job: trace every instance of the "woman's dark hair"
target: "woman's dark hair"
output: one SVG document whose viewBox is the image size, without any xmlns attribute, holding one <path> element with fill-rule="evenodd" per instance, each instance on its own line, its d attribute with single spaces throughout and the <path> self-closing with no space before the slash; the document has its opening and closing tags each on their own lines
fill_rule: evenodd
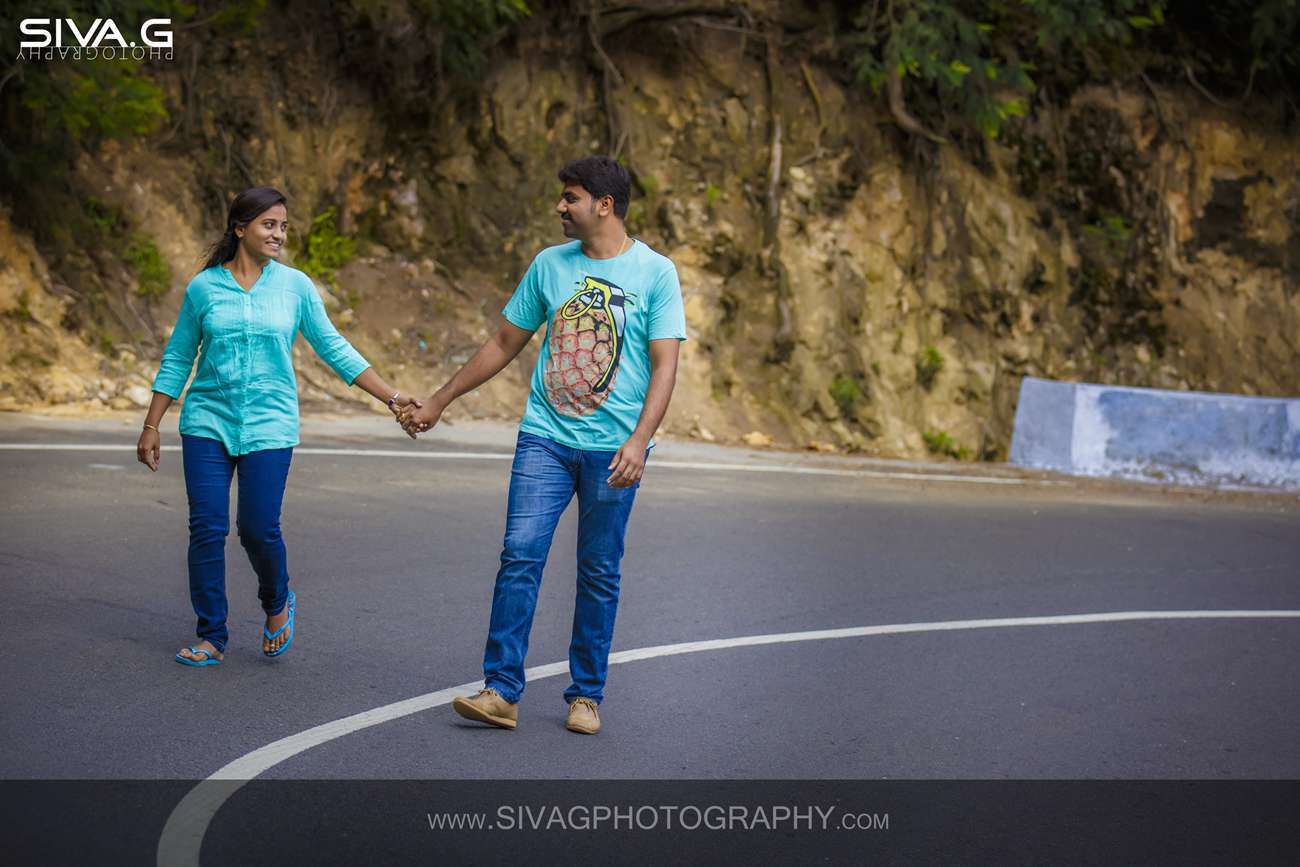
<svg viewBox="0 0 1300 867">
<path fill-rule="evenodd" d="M 558 172 L 559 180 L 566 184 L 579 184 L 596 200 L 607 195 L 613 197 L 613 211 L 619 219 L 624 219 L 629 206 L 631 180 L 628 171 L 616 160 L 607 156 L 590 156 L 566 163 Z"/>
<path fill-rule="evenodd" d="M 239 246 L 239 239 L 235 232 L 236 227 L 245 227 L 268 209 L 278 204 L 287 204 L 287 198 L 279 191 L 268 187 L 253 187 L 244 190 L 235 197 L 230 206 L 224 235 L 209 249 L 204 269 L 221 265 L 234 258 Z"/>
</svg>

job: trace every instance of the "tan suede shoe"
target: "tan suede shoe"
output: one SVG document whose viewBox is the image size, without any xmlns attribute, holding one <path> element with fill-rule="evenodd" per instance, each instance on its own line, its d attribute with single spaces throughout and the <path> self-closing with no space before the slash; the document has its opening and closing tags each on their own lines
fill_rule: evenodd
<svg viewBox="0 0 1300 867">
<path fill-rule="evenodd" d="M 452 709 L 466 719 L 488 723 L 495 726 L 514 730 L 517 725 L 518 705 L 506 702 L 499 692 L 491 688 L 485 688 L 472 697 L 458 697 L 452 700 Z"/>
<path fill-rule="evenodd" d="M 566 728 L 571 731 L 584 734 L 596 734 L 601 726 L 596 703 L 589 699 L 580 697 L 575 699 L 570 705 L 566 722 Z"/>
</svg>

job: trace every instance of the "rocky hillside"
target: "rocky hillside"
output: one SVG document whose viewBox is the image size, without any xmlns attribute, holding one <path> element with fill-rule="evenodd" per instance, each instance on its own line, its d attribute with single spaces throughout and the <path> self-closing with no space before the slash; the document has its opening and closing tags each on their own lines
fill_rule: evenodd
<svg viewBox="0 0 1300 867">
<path fill-rule="evenodd" d="M 171 112 L 166 129 L 82 148 L 34 215 L 34 196 L 13 197 L 0 222 L 0 409 L 56 405 L 124 408 L 142 403 L 185 285 L 219 228 L 228 195 L 251 183 L 277 186 L 290 195 L 294 258 L 318 275 L 336 321 L 363 353 L 405 390 L 428 390 L 441 382 L 482 341 L 535 250 L 563 239 L 552 212 L 560 163 L 589 151 L 617 152 L 635 172 L 637 189 L 629 219 L 633 234 L 675 259 L 681 275 L 690 332 L 667 430 L 708 439 L 898 456 L 1005 458 L 1021 376 L 1269 395 L 1300 395 L 1300 147 L 1285 126 L 1176 82 L 1081 86 L 1059 101 L 1039 100 L 1025 118 L 976 148 L 927 140 L 900 127 L 897 113 L 806 44 L 817 32 L 792 26 L 783 39 L 723 16 L 610 19 L 585 35 L 562 16 L 537 13 L 516 25 L 469 88 L 413 79 L 400 54 L 412 23 L 397 14 L 327 27 L 264 19 L 247 33 L 180 31 L 175 61 L 152 70 Z M 465 401 L 460 413 L 507 418 L 520 412 L 537 341 L 527 360 Z M 300 344 L 303 398 L 314 405 L 361 406 Z"/>
</svg>

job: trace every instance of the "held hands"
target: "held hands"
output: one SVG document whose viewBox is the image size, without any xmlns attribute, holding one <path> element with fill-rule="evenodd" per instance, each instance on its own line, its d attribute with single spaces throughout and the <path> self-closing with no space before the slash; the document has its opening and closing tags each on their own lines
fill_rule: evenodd
<svg viewBox="0 0 1300 867">
<path fill-rule="evenodd" d="M 413 408 L 418 409 L 423 406 L 423 402 L 412 397 L 400 395 L 391 403 L 390 408 L 394 415 L 397 422 L 403 426 L 407 433 L 412 439 L 416 439 L 416 433 L 405 427 L 402 420 L 405 413 Z"/>
<path fill-rule="evenodd" d="M 152 471 L 156 472 L 160 462 L 160 435 L 157 431 L 146 428 L 142 432 L 137 444 L 137 458 L 139 462 L 145 465 Z"/>
<path fill-rule="evenodd" d="M 615 454 L 608 468 L 613 471 L 606 482 L 613 488 L 628 488 L 640 480 L 644 470 L 647 442 L 634 435 L 625 442 Z"/>
<path fill-rule="evenodd" d="M 427 432 L 437 425 L 445 406 L 432 399 L 427 405 L 417 402 L 403 409 L 398 415 L 397 420 L 410 437 L 414 438 L 420 433 Z"/>
<path fill-rule="evenodd" d="M 634 434 L 616 452 L 608 468 L 612 472 L 606 481 L 612 488 L 629 488 L 643 477 L 648 441 Z M 395 402 L 394 412 L 398 423 L 413 440 L 418 434 L 427 432 L 435 427 L 447 405 L 436 396 L 427 403 L 408 398 Z"/>
</svg>

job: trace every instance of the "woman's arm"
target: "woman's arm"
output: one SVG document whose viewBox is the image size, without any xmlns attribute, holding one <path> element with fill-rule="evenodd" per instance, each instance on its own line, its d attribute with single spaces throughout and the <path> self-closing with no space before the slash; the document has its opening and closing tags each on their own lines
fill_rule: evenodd
<svg viewBox="0 0 1300 867">
<path fill-rule="evenodd" d="M 153 384 L 153 395 L 144 423 L 144 428 L 137 444 L 137 460 L 156 472 L 160 464 L 160 434 L 158 429 L 164 415 L 172 403 L 182 393 L 191 373 L 200 342 L 201 328 L 191 285 L 186 291 L 176 324 L 163 352 L 158 373 Z"/>
<path fill-rule="evenodd" d="M 145 418 L 143 430 L 137 444 L 137 459 L 152 471 L 157 471 L 160 461 L 160 441 L 159 424 L 174 399 L 169 395 L 155 391 Z"/>
<path fill-rule="evenodd" d="M 319 356 L 348 384 L 358 386 L 385 405 L 397 416 L 407 406 L 421 407 L 421 403 L 391 387 L 337 330 L 329 318 L 321 298 L 313 285 L 308 288 L 307 308 L 301 322 L 302 333 Z"/>
<path fill-rule="evenodd" d="M 381 402 L 386 404 L 395 415 L 400 415 L 402 410 L 407 406 L 422 407 L 422 402 L 410 396 L 401 394 L 398 390 L 391 387 L 372 367 L 368 367 L 354 379 L 354 384 L 373 396 Z"/>
<path fill-rule="evenodd" d="M 299 325 L 301 332 L 318 356 L 349 386 L 357 383 L 360 376 L 369 369 L 370 365 L 337 330 L 329 318 L 321 296 L 309 279 L 304 276 L 305 285 L 301 289 L 303 294 Z M 371 391 L 375 397 L 386 403 L 393 391 L 381 395 Z"/>
</svg>

